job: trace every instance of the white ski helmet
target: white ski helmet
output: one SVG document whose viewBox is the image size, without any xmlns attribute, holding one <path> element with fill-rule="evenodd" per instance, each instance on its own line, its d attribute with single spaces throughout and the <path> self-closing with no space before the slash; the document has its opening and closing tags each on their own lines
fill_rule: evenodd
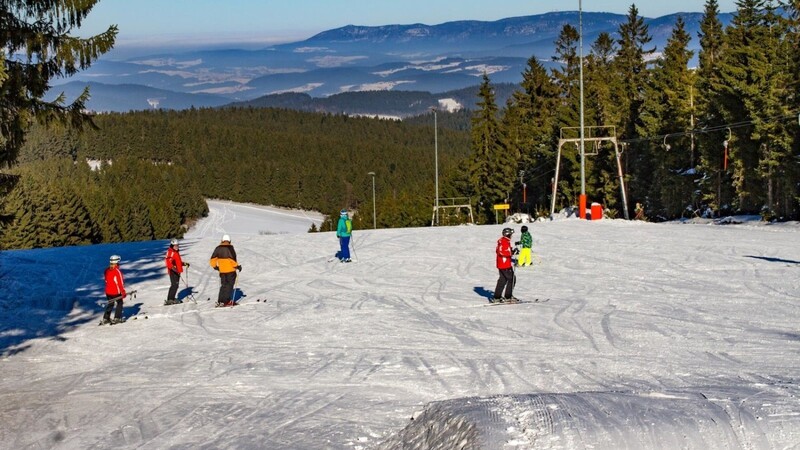
<svg viewBox="0 0 800 450">
<path fill-rule="evenodd" d="M 173 238 L 173 239 L 170 240 L 170 246 L 173 246 L 178 245 L 178 240 Z"/>
<path fill-rule="evenodd" d="M 228 234 L 224 234 L 226 235 L 223 235 L 222 240 L 224 242 L 231 242 L 231 239 L 229 235 Z"/>
<path fill-rule="evenodd" d="M 112 255 L 111 257 L 110 255 L 109 262 L 111 264 L 119 264 L 121 257 L 118 255 Z"/>
</svg>

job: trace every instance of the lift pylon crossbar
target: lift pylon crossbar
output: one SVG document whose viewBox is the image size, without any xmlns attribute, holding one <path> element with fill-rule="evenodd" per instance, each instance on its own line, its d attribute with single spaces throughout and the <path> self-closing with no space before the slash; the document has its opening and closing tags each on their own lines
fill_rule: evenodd
<svg viewBox="0 0 800 450">
<path fill-rule="evenodd" d="M 433 206 L 433 210 L 431 226 L 438 225 L 436 221 L 438 217 L 437 212 L 441 209 L 453 209 L 457 210 L 462 209 L 466 209 L 469 214 L 470 223 L 474 225 L 474 218 L 471 203 L 469 198 L 464 197 L 462 198 L 439 198 L 439 203 Z"/>
<path fill-rule="evenodd" d="M 583 140 L 596 143 L 596 147 L 599 148 L 603 142 L 609 142 L 613 144 L 615 152 L 618 169 L 618 175 L 625 219 L 629 221 L 629 213 L 628 209 L 622 168 L 621 163 L 621 156 L 614 126 L 597 126 L 595 127 L 585 127 Z M 557 194 L 561 155 L 563 146 L 568 143 L 576 143 L 580 153 L 580 137 L 568 137 L 572 131 L 576 130 L 580 132 L 580 127 L 563 127 L 561 129 L 557 155 L 556 166 L 551 203 L 551 218 L 554 216 Z M 596 134 L 611 134 L 608 136 L 599 136 Z M 606 130 L 606 132 L 599 132 L 602 130 Z"/>
</svg>

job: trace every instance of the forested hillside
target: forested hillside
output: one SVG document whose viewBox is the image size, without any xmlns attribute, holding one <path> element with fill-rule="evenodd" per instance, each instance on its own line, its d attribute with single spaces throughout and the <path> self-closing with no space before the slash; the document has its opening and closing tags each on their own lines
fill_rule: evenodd
<svg viewBox="0 0 800 450">
<path fill-rule="evenodd" d="M 131 157 L 121 156 L 99 170 L 92 171 L 84 161 L 74 162 L 71 158 L 61 157 L 21 164 L 16 171 L 21 177 L 15 189 L 8 195 L 3 206 L 4 213 L 14 218 L 0 236 L 0 245 L 4 248 L 36 248 L 109 242 L 123 242 L 182 236 L 185 229 L 182 225 L 206 214 L 207 207 L 197 185 L 185 182 L 190 178 L 183 168 L 154 164 Z"/>
<path fill-rule="evenodd" d="M 314 112 L 324 112 L 336 114 L 375 116 L 378 110 L 382 116 L 393 116 L 404 118 L 429 114 L 432 108 L 440 108 L 439 99 L 450 99 L 458 103 L 463 109 L 474 110 L 478 99 L 478 84 L 469 87 L 435 94 L 423 91 L 377 90 L 339 93 L 325 97 L 313 97 L 308 94 L 294 92 L 266 95 L 253 100 L 233 103 L 226 106 L 234 107 L 283 108 Z M 520 86 L 512 83 L 496 83 L 494 87 L 497 101 L 504 104 Z M 463 123 L 468 125 L 468 120 Z"/>
<path fill-rule="evenodd" d="M 357 215 L 357 226 L 372 226 L 372 177 L 368 173 L 374 171 L 379 227 L 420 226 L 429 223 L 434 193 L 434 126 L 422 127 L 391 121 L 274 109 L 232 108 L 176 111 L 155 111 L 95 116 L 96 129 L 79 134 L 37 127 L 31 131 L 16 172 L 23 175 L 22 181 L 6 200 L 5 212 L 17 217 L 2 238 L 3 247 L 16 248 L 163 238 L 182 235 L 182 225 L 206 212 L 203 197 L 317 210 L 338 217 L 339 208 L 368 209 L 367 217 Z M 465 157 L 469 146 L 467 133 L 439 128 L 439 160 L 441 185 L 459 161 Z M 104 162 L 98 170 L 90 170 L 87 160 Z"/>
</svg>

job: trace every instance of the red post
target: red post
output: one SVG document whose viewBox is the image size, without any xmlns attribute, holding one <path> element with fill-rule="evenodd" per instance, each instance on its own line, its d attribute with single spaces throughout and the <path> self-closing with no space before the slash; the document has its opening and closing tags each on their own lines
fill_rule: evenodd
<svg viewBox="0 0 800 450">
<path fill-rule="evenodd" d="M 723 167 L 725 171 L 727 171 L 728 165 L 728 148 L 727 141 L 725 141 L 724 150 L 724 163 Z"/>
<path fill-rule="evenodd" d="M 584 194 L 580 194 L 579 199 L 579 217 L 582 219 L 586 219 L 586 212 L 587 196 Z"/>
</svg>

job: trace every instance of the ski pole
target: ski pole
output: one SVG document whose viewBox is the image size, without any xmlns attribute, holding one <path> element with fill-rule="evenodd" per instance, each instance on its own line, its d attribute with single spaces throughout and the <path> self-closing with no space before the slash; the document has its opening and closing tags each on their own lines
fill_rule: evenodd
<svg viewBox="0 0 800 450">
<path fill-rule="evenodd" d="M 188 280 L 188 272 L 187 270 L 187 275 L 185 280 L 182 279 L 184 278 L 181 278 L 189 291 L 189 296 L 194 303 L 196 304 L 197 302 L 193 294 L 190 286 Z"/>
<path fill-rule="evenodd" d="M 189 295 L 193 302 L 196 304 L 197 302 L 194 296 L 191 288 L 189 282 L 189 263 L 186 263 L 186 269 L 185 274 L 186 272 L 186 278 L 185 283 L 189 291 Z"/>
<path fill-rule="evenodd" d="M 355 261 L 358 262 L 358 259 L 354 243 L 354 239 L 351 238 L 350 242 L 350 246 L 352 250 Z"/>
<path fill-rule="evenodd" d="M 106 300 L 109 302 L 113 302 L 124 298 L 122 297 L 124 296 L 120 295 L 119 296 L 108 299 Z M 134 290 L 130 292 L 125 293 L 135 299 L 136 297 L 137 290 Z"/>
<path fill-rule="evenodd" d="M 238 272 L 236 272 L 235 275 L 235 281 L 233 289 L 232 298 L 231 300 L 235 303 L 236 301 L 235 296 L 236 298 L 236 292 L 238 285 Z"/>
</svg>

